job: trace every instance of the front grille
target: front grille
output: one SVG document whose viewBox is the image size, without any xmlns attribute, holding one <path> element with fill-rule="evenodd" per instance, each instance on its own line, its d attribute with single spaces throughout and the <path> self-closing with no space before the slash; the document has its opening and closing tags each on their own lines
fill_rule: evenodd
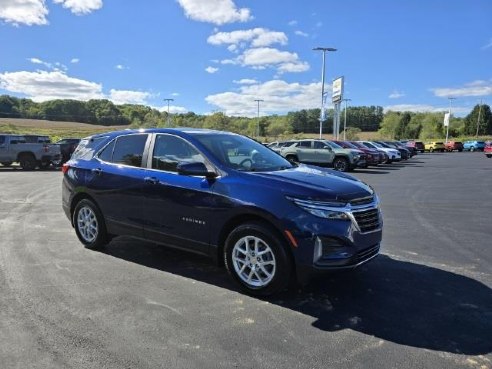
<svg viewBox="0 0 492 369">
<path fill-rule="evenodd" d="M 374 197 L 372 196 L 367 196 L 369 197 L 360 198 L 351 200 L 350 203 L 351 206 L 357 206 L 369 204 L 373 202 L 374 201 Z"/>
<path fill-rule="evenodd" d="M 377 244 L 366 249 L 359 251 L 356 256 L 357 258 L 357 263 L 360 263 L 364 261 L 369 259 L 375 255 L 378 254 L 380 246 Z"/>
<path fill-rule="evenodd" d="M 356 221 L 362 233 L 363 232 L 369 232 L 380 228 L 380 221 L 379 210 L 376 208 L 372 208 L 372 209 L 354 212 L 353 214 Z"/>
</svg>

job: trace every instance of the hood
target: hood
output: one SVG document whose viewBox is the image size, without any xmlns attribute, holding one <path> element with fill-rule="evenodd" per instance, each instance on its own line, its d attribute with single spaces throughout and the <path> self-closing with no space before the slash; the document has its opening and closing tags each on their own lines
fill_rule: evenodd
<svg viewBox="0 0 492 369">
<path fill-rule="evenodd" d="M 334 170 L 304 165 L 298 167 L 285 170 L 270 172 L 250 172 L 246 174 L 259 178 L 265 179 L 265 183 L 287 195 L 316 200 L 327 200 L 350 201 L 355 199 L 372 195 L 374 192 L 370 186 L 349 175 Z"/>
</svg>

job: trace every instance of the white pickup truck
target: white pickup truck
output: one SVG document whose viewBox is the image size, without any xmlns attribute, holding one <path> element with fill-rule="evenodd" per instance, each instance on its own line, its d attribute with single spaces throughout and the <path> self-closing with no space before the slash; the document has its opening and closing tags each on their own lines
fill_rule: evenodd
<svg viewBox="0 0 492 369">
<path fill-rule="evenodd" d="M 9 166 L 14 162 L 18 162 L 23 170 L 32 170 L 38 167 L 45 168 L 49 166 L 58 164 L 61 160 L 60 146 L 55 144 L 51 144 L 46 136 L 38 136 L 30 135 L 28 136 L 12 134 L 0 134 L 0 163 L 4 166 Z"/>
</svg>

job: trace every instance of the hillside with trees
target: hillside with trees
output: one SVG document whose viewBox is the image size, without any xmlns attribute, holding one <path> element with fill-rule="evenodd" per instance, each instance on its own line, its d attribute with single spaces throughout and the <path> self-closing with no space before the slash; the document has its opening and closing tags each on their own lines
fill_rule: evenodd
<svg viewBox="0 0 492 369">
<path fill-rule="evenodd" d="M 28 99 L 2 95 L 0 99 L 0 118 L 12 118 L 39 119 L 53 121 L 68 121 L 107 126 L 127 125 L 146 128 L 155 127 L 178 126 L 227 130 L 255 137 L 259 128 L 259 136 L 275 139 L 294 135 L 319 133 L 319 123 L 320 109 L 306 109 L 289 112 L 285 115 L 276 115 L 264 116 L 260 118 L 230 117 L 219 111 L 209 115 L 199 115 L 192 112 L 169 115 L 149 106 L 130 104 L 117 105 L 106 99 L 85 101 L 71 100 L 52 100 L 38 103 Z M 412 138 L 425 139 L 441 138 L 445 136 L 445 128 L 443 124 L 443 113 L 384 112 L 382 106 L 354 106 L 347 109 L 347 126 L 350 138 L 356 138 L 357 133 L 363 131 L 378 132 L 381 137 L 392 139 Z M 470 114 L 464 118 L 452 117 L 449 132 L 451 137 L 469 136 L 478 135 L 492 135 L 492 114 L 489 105 L 476 105 Z M 323 133 L 332 134 L 333 110 L 327 110 Z M 341 120 L 343 125 L 346 111 L 342 110 Z"/>
</svg>

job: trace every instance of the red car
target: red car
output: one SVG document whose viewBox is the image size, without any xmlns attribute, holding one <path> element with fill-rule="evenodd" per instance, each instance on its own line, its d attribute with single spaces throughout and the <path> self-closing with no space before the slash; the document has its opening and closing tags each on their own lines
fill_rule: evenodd
<svg viewBox="0 0 492 369">
<path fill-rule="evenodd" d="M 374 150 L 367 148 L 361 148 L 348 141 L 332 141 L 334 142 L 340 146 L 346 149 L 354 149 L 362 151 L 366 154 L 366 162 L 368 166 L 372 164 L 374 166 L 379 164 L 379 154 Z"/>
<path fill-rule="evenodd" d="M 484 148 L 484 152 L 487 157 L 488 158 L 492 158 L 492 142 L 487 142 Z"/>
<path fill-rule="evenodd" d="M 448 141 L 448 142 L 444 144 L 445 150 L 451 152 L 455 150 L 462 152 L 463 150 L 463 143 L 458 141 Z"/>
</svg>

